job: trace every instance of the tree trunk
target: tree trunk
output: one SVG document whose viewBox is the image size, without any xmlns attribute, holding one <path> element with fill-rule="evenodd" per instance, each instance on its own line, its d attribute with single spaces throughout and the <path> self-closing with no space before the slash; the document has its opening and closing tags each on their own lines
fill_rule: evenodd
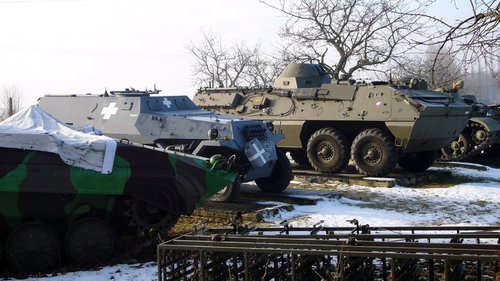
<svg viewBox="0 0 500 281">
<path fill-rule="evenodd" d="M 14 114 L 13 111 L 13 101 L 11 96 L 9 99 L 9 106 L 8 115 L 9 117 L 13 115 Z"/>
</svg>

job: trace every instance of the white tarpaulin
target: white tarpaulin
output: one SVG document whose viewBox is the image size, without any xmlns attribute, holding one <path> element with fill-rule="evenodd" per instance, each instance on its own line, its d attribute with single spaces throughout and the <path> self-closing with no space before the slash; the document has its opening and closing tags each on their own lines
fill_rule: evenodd
<svg viewBox="0 0 500 281">
<path fill-rule="evenodd" d="M 77 167 L 94 170 L 106 174 L 108 174 L 112 172 L 117 143 L 114 139 L 104 136 L 91 135 L 80 132 L 73 129 L 53 117 L 37 106 L 32 106 L 19 112 L 0 123 L 0 147 L 24 149 L 57 153 L 66 164 Z"/>
</svg>

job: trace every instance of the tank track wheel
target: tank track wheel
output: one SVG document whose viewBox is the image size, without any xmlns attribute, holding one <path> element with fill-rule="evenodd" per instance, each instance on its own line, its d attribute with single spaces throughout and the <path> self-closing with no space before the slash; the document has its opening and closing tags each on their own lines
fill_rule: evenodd
<svg viewBox="0 0 500 281">
<path fill-rule="evenodd" d="M 446 161 L 459 161 L 463 159 L 470 153 L 471 147 L 471 139 L 467 134 L 461 133 L 458 137 L 451 142 L 445 147 L 441 149 L 440 154 L 441 152 L 441 160 Z"/>
<path fill-rule="evenodd" d="M 423 151 L 425 152 L 406 153 L 401 155 L 398 163 L 400 167 L 407 171 L 416 172 L 422 172 L 429 168 L 435 161 L 438 155 L 438 151 Z"/>
<path fill-rule="evenodd" d="M 59 240 L 55 232 L 46 224 L 38 222 L 29 222 L 21 225 L 11 232 L 7 240 L 5 248 L 6 256 L 11 264 L 20 271 L 29 272 L 34 272 L 46 270 L 56 261 L 59 256 Z"/>
<path fill-rule="evenodd" d="M 213 202 L 231 202 L 236 200 L 239 196 L 239 191 L 241 186 L 241 182 L 237 179 L 235 182 L 227 186 L 223 189 L 217 193 L 212 196 L 209 200 Z"/>
<path fill-rule="evenodd" d="M 303 167 L 309 167 L 311 166 L 309 162 L 309 160 L 307 156 L 307 152 L 303 150 L 293 150 L 295 151 L 290 151 L 290 155 L 293 161 L 297 164 Z"/>
<path fill-rule="evenodd" d="M 79 265 L 96 265 L 101 264 L 109 260 L 112 256 L 114 252 L 116 243 L 116 236 L 114 230 L 110 224 L 102 219 L 90 217 L 88 218 L 84 218 L 79 220 L 70 227 L 65 238 L 65 249 L 68 256 L 72 261 Z"/>
<path fill-rule="evenodd" d="M 483 147 L 486 145 L 485 144 L 489 143 L 490 136 L 490 132 L 482 125 L 478 123 L 473 122 L 468 125 L 468 126 L 470 130 L 470 134 L 472 142 L 475 147 Z"/>
<path fill-rule="evenodd" d="M 277 149 L 276 150 L 277 156 L 277 160 L 273 168 L 271 175 L 267 177 L 263 178 L 256 179 L 255 181 L 260 190 L 266 192 L 277 193 L 281 192 L 287 188 L 292 178 L 292 169 L 288 158 L 285 153 Z"/>
<path fill-rule="evenodd" d="M 353 142 L 351 149 L 351 158 L 355 163 L 357 171 L 362 174 L 370 176 L 385 176 L 394 169 L 398 161 L 398 155 L 391 136 L 387 133 L 379 129 L 372 128 L 374 129 L 368 129 L 358 134 Z"/>
<path fill-rule="evenodd" d="M 130 217 L 129 226 L 132 227 L 137 227 L 139 233 L 145 235 L 154 234 L 158 233 L 163 234 L 171 228 L 177 221 L 178 217 L 166 211 L 138 200 L 136 198 L 131 200 L 127 200 L 124 202 L 128 205 L 128 209 L 124 212 L 126 216 Z"/>
<path fill-rule="evenodd" d="M 311 135 L 308 142 L 306 152 L 307 150 L 307 156 L 311 165 L 316 171 L 324 173 L 335 173 L 341 171 L 347 167 L 349 159 L 349 143 L 344 135 L 338 131 L 332 128 L 322 128 Z"/>
</svg>

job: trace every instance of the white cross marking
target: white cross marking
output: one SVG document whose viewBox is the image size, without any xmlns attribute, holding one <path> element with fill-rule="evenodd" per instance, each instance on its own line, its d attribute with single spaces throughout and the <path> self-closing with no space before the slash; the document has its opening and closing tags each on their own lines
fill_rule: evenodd
<svg viewBox="0 0 500 281">
<path fill-rule="evenodd" d="M 265 149 L 259 150 L 256 144 L 257 143 L 254 143 L 252 144 L 255 149 L 258 152 L 256 153 L 248 160 L 252 161 L 258 158 L 262 158 L 263 162 L 265 162 L 265 159 L 263 155 L 265 153 Z"/>
<path fill-rule="evenodd" d="M 166 98 L 163 99 L 163 104 L 167 106 L 168 108 L 172 108 L 171 107 L 172 102 Z"/>
<path fill-rule="evenodd" d="M 108 107 L 104 107 L 102 110 L 101 114 L 104 114 L 103 119 L 109 119 L 111 116 L 112 115 L 116 114 L 118 110 L 118 107 L 116 107 L 116 102 L 111 102 Z"/>
</svg>

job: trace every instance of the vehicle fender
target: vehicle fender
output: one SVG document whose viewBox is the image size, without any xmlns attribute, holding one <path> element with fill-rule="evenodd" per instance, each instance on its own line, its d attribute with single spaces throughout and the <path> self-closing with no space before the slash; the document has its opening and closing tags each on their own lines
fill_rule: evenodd
<svg viewBox="0 0 500 281">
<path fill-rule="evenodd" d="M 474 117 L 470 119 L 470 122 L 473 122 L 478 123 L 485 127 L 489 132 L 495 133 L 500 131 L 500 122 L 492 118 L 488 117 Z"/>
</svg>

